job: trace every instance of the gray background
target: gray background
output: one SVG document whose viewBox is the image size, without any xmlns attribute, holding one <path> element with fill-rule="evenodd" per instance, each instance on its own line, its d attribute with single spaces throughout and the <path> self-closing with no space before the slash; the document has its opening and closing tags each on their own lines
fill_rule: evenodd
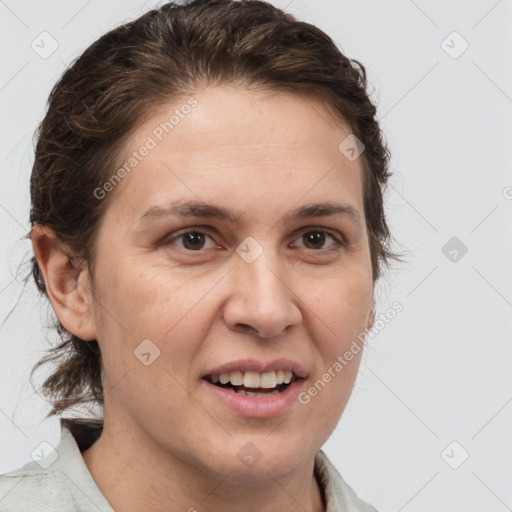
<svg viewBox="0 0 512 512">
<path fill-rule="evenodd" d="M 374 336 L 366 351 L 354 393 L 342 420 L 324 448 L 349 484 L 380 511 L 472 511 L 501 512 L 512 508 L 512 385 L 511 380 L 512 334 L 512 178 L 510 153 L 512 129 L 512 6 L 510 0 L 453 1 L 399 0 L 388 1 L 278 0 L 271 2 L 324 29 L 349 57 L 359 59 L 367 68 L 382 126 L 393 154 L 391 165 L 394 174 L 386 196 L 388 221 L 401 249 L 408 251 L 408 262 L 395 268 L 379 286 L 377 316 L 398 300 L 405 309 Z M 17 270 L 19 263 L 30 255 L 30 242 L 19 240 L 28 231 L 29 183 L 32 161 L 32 134 L 44 114 L 47 94 L 67 65 L 101 34 L 121 22 L 136 17 L 157 3 L 138 0 L 56 0 L 50 1 L 0 0 L 0 106 L 1 110 L 0 225 L 0 352 L 0 469 L 2 473 L 20 466 L 42 440 L 57 444 L 60 430 L 57 419 L 43 421 L 47 408 L 29 383 L 29 372 L 46 347 L 48 308 L 41 306 L 33 284 L 22 291 L 22 279 L 27 267 Z M 55 52 L 44 60 L 30 46 L 46 30 L 59 45 Z M 19 305 L 4 322 L 19 296 Z"/>
</svg>

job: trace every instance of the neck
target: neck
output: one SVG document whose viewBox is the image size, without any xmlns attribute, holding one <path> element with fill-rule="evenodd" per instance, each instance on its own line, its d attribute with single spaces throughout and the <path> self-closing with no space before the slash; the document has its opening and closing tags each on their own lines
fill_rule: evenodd
<svg viewBox="0 0 512 512">
<path fill-rule="evenodd" d="M 314 457 L 294 473 L 282 479 L 277 479 L 267 472 L 268 478 L 256 482 L 240 480 L 233 472 L 222 476 L 195 465 L 183 457 L 167 453 L 159 446 L 152 445 L 139 432 L 107 422 L 105 418 L 102 434 L 92 446 L 82 453 L 83 459 L 98 487 L 115 511 L 129 512 L 143 510 L 150 512 L 163 510 L 197 512 L 206 508 L 211 512 L 224 512 L 228 510 L 243 510 L 247 512 L 295 512 L 299 509 L 309 512 L 325 512 L 325 506 L 323 493 L 314 474 Z"/>
</svg>

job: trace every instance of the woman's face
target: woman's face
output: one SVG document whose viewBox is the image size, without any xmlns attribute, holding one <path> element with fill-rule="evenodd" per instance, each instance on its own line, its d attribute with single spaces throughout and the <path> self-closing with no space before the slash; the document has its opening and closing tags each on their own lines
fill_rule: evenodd
<svg viewBox="0 0 512 512">
<path fill-rule="evenodd" d="M 130 449 L 185 463 L 209 474 L 225 474 L 245 481 L 288 476 L 311 460 L 333 431 L 345 407 L 357 374 L 361 352 L 353 350 L 350 362 L 343 356 L 370 323 L 373 280 L 363 206 L 362 158 L 348 159 L 337 146 L 351 133 L 346 126 L 335 125 L 318 102 L 291 95 L 260 93 L 226 87 L 208 89 L 161 109 L 131 135 L 122 163 L 129 171 L 114 188 L 98 233 L 94 323 L 101 351 L 105 397 L 105 432 L 110 428 L 132 440 Z M 208 382 L 205 376 L 223 373 L 222 369 L 258 372 L 245 375 L 247 386 L 257 385 L 250 379 L 263 372 L 273 386 L 271 370 L 291 370 L 304 377 L 281 393 L 264 397 L 243 395 Z M 339 212 L 325 215 L 309 206 L 320 203 L 344 206 Z M 209 208 L 190 208 L 190 203 L 207 203 Z M 315 392 L 307 391 L 320 379 Z"/>
</svg>

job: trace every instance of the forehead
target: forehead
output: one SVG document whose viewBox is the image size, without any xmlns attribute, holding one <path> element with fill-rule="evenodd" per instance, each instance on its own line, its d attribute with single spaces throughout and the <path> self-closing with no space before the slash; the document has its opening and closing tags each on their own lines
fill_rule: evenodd
<svg viewBox="0 0 512 512">
<path fill-rule="evenodd" d="M 317 99 L 293 94 L 223 87 L 206 89 L 167 104 L 160 105 L 132 134 L 125 146 L 117 167 L 125 169 L 124 176 L 116 187 L 114 205 L 140 214 L 159 203 L 163 204 L 173 199 L 192 199 L 215 203 L 249 203 L 256 201 L 265 208 L 270 202 L 290 206 L 304 197 L 308 203 L 343 199 L 355 208 L 362 205 L 362 157 L 351 162 L 338 148 L 351 132 L 348 125 L 340 121 L 336 122 Z"/>
</svg>

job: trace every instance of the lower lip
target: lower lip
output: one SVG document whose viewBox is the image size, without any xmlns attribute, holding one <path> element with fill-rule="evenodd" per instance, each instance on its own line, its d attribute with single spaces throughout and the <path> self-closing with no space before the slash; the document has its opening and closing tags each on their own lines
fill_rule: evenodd
<svg viewBox="0 0 512 512">
<path fill-rule="evenodd" d="M 217 399 L 238 415 L 246 417 L 259 418 L 265 418 L 278 416 L 286 412 L 297 400 L 304 383 L 305 379 L 299 379 L 293 382 L 284 390 L 278 394 L 269 396 L 248 397 L 237 393 L 228 389 L 217 386 L 211 383 L 207 380 L 203 379 L 204 383 Z"/>
</svg>

